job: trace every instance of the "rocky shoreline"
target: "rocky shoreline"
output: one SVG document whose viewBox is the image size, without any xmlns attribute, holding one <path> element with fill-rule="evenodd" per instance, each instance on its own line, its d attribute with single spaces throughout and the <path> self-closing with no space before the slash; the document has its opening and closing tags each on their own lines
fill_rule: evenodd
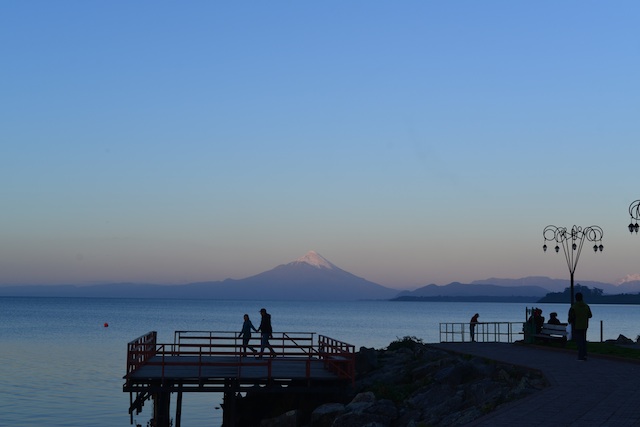
<svg viewBox="0 0 640 427">
<path fill-rule="evenodd" d="M 413 337 L 406 337 L 392 343 L 385 349 L 376 350 L 362 347 L 356 357 L 357 380 L 354 387 L 343 395 L 319 396 L 308 398 L 287 399 L 289 407 L 281 400 L 281 405 L 270 404 L 271 409 L 280 406 L 279 416 L 262 416 L 259 422 L 253 423 L 247 420 L 240 425 L 267 427 L 351 427 L 364 426 L 375 427 L 462 426 L 510 402 L 527 396 L 546 387 L 548 383 L 539 371 L 476 357 L 448 352 L 426 344 Z M 252 399 L 248 395 L 243 410 L 261 412 L 251 404 Z"/>
</svg>

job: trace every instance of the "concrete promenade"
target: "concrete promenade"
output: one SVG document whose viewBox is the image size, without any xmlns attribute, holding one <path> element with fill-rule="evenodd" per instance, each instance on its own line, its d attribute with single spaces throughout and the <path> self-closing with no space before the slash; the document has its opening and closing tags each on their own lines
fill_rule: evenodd
<svg viewBox="0 0 640 427">
<path fill-rule="evenodd" d="M 588 361 L 578 361 L 576 351 L 527 345 L 502 343 L 440 343 L 432 345 L 445 350 L 468 354 L 541 370 L 550 383 L 549 387 L 528 397 L 514 402 L 469 424 L 476 427 L 505 427 L 520 426 L 561 427 L 565 426 L 586 427 L 604 426 L 609 427 L 640 426 L 640 363 L 592 355 L 588 355 Z"/>
</svg>

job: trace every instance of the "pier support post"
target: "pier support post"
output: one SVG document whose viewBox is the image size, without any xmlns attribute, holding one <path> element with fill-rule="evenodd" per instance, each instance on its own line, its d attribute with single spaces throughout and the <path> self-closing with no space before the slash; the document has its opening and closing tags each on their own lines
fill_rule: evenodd
<svg viewBox="0 0 640 427">
<path fill-rule="evenodd" d="M 223 398 L 223 427 L 236 427 L 237 421 L 236 415 L 237 405 L 237 382 L 231 379 L 227 379 L 225 382 L 225 388 Z"/>
<path fill-rule="evenodd" d="M 181 427 L 181 419 L 182 405 L 182 401 L 183 395 L 181 391 L 177 393 L 176 410 L 175 423 L 175 427 Z"/>
<path fill-rule="evenodd" d="M 156 392 L 153 396 L 154 406 L 154 420 L 155 422 L 154 427 L 170 427 L 171 422 L 170 419 L 170 392 L 166 391 Z"/>
</svg>

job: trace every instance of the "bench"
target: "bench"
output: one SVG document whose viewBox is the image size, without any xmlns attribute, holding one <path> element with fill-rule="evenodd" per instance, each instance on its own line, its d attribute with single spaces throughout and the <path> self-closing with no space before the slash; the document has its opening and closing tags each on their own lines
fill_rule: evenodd
<svg viewBox="0 0 640 427">
<path fill-rule="evenodd" d="M 560 342 L 564 345 L 567 341 L 567 324 L 554 324 L 544 323 L 540 332 L 532 335 L 535 338 L 541 340 L 545 342 L 550 342 L 555 341 Z"/>
</svg>

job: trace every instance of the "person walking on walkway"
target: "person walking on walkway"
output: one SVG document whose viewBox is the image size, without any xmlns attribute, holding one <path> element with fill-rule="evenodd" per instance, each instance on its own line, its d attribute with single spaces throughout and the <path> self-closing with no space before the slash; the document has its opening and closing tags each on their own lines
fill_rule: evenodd
<svg viewBox="0 0 640 427">
<path fill-rule="evenodd" d="M 242 355 L 246 357 L 247 353 L 247 348 L 249 348 L 253 353 L 257 353 L 255 349 L 248 344 L 251 338 L 251 332 L 252 330 L 257 332 L 257 330 L 252 323 L 250 319 L 248 314 L 244 314 L 244 320 L 240 336 L 243 340 Z"/>
<path fill-rule="evenodd" d="M 589 306 L 583 300 L 583 294 L 579 292 L 575 296 L 575 301 L 569 310 L 568 321 L 572 326 L 572 334 L 576 342 L 578 350 L 578 360 L 583 361 L 587 361 L 587 344 L 586 337 L 589 319 L 593 316 Z"/>
<path fill-rule="evenodd" d="M 470 325 L 470 333 L 471 341 L 474 342 L 475 342 L 475 328 L 478 322 L 479 314 L 477 313 L 471 318 Z"/>
<path fill-rule="evenodd" d="M 261 345 L 259 358 L 262 358 L 265 347 L 269 348 L 271 353 L 271 357 L 275 357 L 275 352 L 273 348 L 269 343 L 269 339 L 272 338 L 272 334 L 271 315 L 267 313 L 266 309 L 262 308 L 260 311 L 261 317 L 261 322 L 258 330 L 261 334 Z"/>
</svg>

